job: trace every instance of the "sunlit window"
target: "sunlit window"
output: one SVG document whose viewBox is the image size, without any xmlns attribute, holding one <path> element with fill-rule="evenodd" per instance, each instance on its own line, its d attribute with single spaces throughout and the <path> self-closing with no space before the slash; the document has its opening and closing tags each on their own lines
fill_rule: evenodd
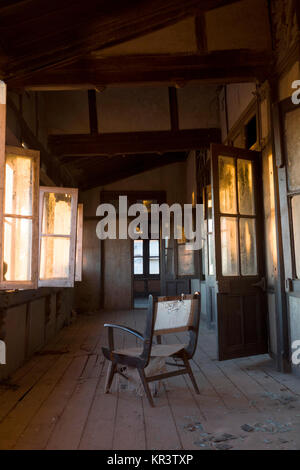
<svg viewBox="0 0 300 470">
<path fill-rule="evenodd" d="M 54 188 L 40 188 L 40 258 L 39 285 L 44 286 L 73 286 L 75 274 L 75 254 L 76 232 L 77 200 L 78 189 Z"/>
<path fill-rule="evenodd" d="M 15 147 L 7 147 L 5 161 L 5 175 L 4 204 L 2 216 L 3 218 L 3 249 L 1 254 L 2 258 L 2 269 L 1 288 L 32 288 L 37 287 L 38 233 L 38 184 L 39 152 L 27 150 Z"/>
</svg>

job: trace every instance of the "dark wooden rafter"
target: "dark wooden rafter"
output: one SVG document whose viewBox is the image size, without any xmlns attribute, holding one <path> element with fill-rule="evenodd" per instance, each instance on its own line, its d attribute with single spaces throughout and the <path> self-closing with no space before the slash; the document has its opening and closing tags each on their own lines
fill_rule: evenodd
<svg viewBox="0 0 300 470">
<path fill-rule="evenodd" d="M 89 113 L 90 133 L 93 135 L 98 133 L 98 123 L 97 110 L 96 91 L 94 90 L 88 90 L 88 97 Z"/>
<path fill-rule="evenodd" d="M 205 129 L 196 129 L 172 131 L 159 131 L 111 133 L 94 135 L 88 135 L 84 134 L 78 135 L 49 135 L 49 146 L 52 152 L 56 155 L 102 155 L 130 154 L 143 153 L 182 151 L 207 147 L 212 143 L 217 143 L 221 142 L 221 134 L 220 129 L 215 128 Z"/>
<path fill-rule="evenodd" d="M 88 0 L 84 2 L 76 0 L 53 0 L 49 2 L 38 0 L 28 0 L 24 2 L 12 2 L 0 9 L 0 45 L 3 49 L 3 55 L 7 56 L 5 79 L 27 74 L 31 72 L 51 67 L 56 64 L 67 62 L 95 50 L 105 48 L 146 34 L 177 22 L 187 17 L 195 14 L 199 10 L 204 11 L 216 8 L 239 1 L 239 0 L 177 0 L 134 0 L 127 2 L 116 0 L 109 2 L 102 0 Z"/>
<path fill-rule="evenodd" d="M 177 89 L 174 87 L 170 87 L 168 88 L 169 96 L 169 104 L 170 120 L 171 130 L 174 131 L 178 131 L 179 129 L 179 123 L 178 108 L 177 93 Z"/>
<path fill-rule="evenodd" d="M 207 53 L 208 49 L 207 42 L 206 27 L 206 23 L 205 14 L 203 13 L 199 13 L 195 18 L 195 30 L 196 36 L 197 46 L 199 53 Z"/>
<path fill-rule="evenodd" d="M 232 50 L 216 51 L 205 54 L 172 54 L 150 55 L 134 55 L 102 58 L 92 55 L 81 59 L 67 66 L 54 68 L 48 71 L 33 74 L 27 78 L 11 79 L 7 81 L 10 88 L 19 89 L 46 90 L 68 88 L 88 89 L 101 87 L 111 84 L 155 82 L 181 85 L 190 81 L 199 81 L 222 84 L 229 82 L 237 82 L 261 80 L 266 79 L 270 74 L 273 62 L 273 55 L 268 51 L 257 51 L 243 49 L 239 50 Z"/>
<path fill-rule="evenodd" d="M 162 155 L 154 154 L 149 159 L 147 155 L 135 155 L 125 156 L 121 155 L 109 158 L 94 159 L 94 162 L 91 161 L 84 166 L 80 166 L 81 172 L 81 176 L 78 177 L 78 184 L 80 189 L 83 190 L 112 183 L 153 169 L 162 167 L 167 165 L 185 161 L 187 157 L 187 152 L 175 152 L 173 153 L 167 153 Z"/>
</svg>

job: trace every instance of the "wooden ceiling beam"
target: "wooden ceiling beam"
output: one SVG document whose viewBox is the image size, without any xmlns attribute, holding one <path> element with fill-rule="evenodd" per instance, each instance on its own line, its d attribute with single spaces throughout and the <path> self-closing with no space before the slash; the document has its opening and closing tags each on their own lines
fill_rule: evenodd
<svg viewBox="0 0 300 470">
<path fill-rule="evenodd" d="M 90 189 L 94 187 L 101 186 L 148 171 L 178 162 L 184 162 L 187 157 L 187 153 L 167 153 L 167 154 L 152 156 L 152 158 L 148 158 L 144 155 L 133 157 L 125 157 L 119 156 L 111 158 L 103 165 L 97 166 L 93 166 L 93 170 L 91 173 L 90 169 L 84 170 L 80 179 L 79 177 L 79 188 L 82 190 Z"/>
<path fill-rule="evenodd" d="M 208 147 L 211 143 L 221 143 L 221 134 L 220 129 L 216 128 L 206 129 L 198 129 L 171 131 L 159 131 L 110 133 L 94 135 L 83 134 L 79 135 L 49 135 L 48 140 L 50 149 L 56 155 L 67 155 L 71 156 L 78 155 L 85 157 L 89 155 L 104 155 L 131 154 L 142 153 L 187 151 L 191 149 L 199 149 L 204 147 Z"/>
<path fill-rule="evenodd" d="M 6 4 L 4 9 L 0 11 L 0 42 L 9 59 L 4 80 L 47 68 L 73 60 L 92 51 L 109 47 L 139 37 L 177 22 L 200 11 L 206 11 L 239 1 L 239 0 L 177 0 L 134 0 L 127 2 L 123 0 L 116 0 L 109 2 L 105 0 L 88 0 L 84 2 L 76 0 L 66 0 L 47 2 L 40 0 L 33 0 L 25 2 L 12 2 L 11 8 Z"/>
<path fill-rule="evenodd" d="M 59 89 L 88 89 L 92 88 L 99 89 L 104 86 L 132 83 L 164 83 L 181 85 L 191 81 L 200 81 L 218 83 L 263 80 L 269 75 L 272 69 L 273 59 L 272 53 L 268 51 L 243 50 L 232 50 L 216 51 L 205 54 L 186 54 L 136 55 L 101 58 L 89 56 L 63 67 L 56 67 L 50 70 L 33 74 L 25 78 L 7 80 L 8 86 L 13 89 L 48 90 Z"/>
</svg>

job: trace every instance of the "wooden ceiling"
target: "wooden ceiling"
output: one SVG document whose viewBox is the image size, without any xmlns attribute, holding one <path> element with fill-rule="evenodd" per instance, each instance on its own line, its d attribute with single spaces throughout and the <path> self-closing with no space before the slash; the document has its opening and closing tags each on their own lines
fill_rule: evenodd
<svg viewBox="0 0 300 470">
<path fill-rule="evenodd" d="M 220 83 L 262 80 L 271 72 L 272 56 L 269 50 L 243 50 L 207 51 L 203 16 L 207 11 L 235 3 L 241 0 L 95 0 L 1 0 L 0 5 L 0 76 L 8 85 L 9 89 L 19 90 L 84 89 L 90 90 L 89 101 L 91 135 L 53 136 L 48 140 L 54 163 L 46 162 L 54 174 L 58 162 L 64 173 L 72 177 L 75 185 L 82 189 L 105 184 L 163 165 L 185 160 L 188 148 L 198 148 L 220 141 L 220 131 L 216 129 L 202 129 L 182 131 L 178 130 L 178 112 L 176 100 L 171 87 L 170 104 L 171 132 L 141 133 L 137 135 L 98 135 L 94 90 L 116 84 L 162 83 L 167 86 L 181 86 L 193 80 L 211 83 Z M 195 17 L 197 48 L 196 53 L 118 56 L 101 56 L 101 51 L 109 47 L 118 45 L 172 25 L 188 17 Z M 23 129 L 27 125 L 22 121 Z"/>
<path fill-rule="evenodd" d="M 134 0 L 127 1 L 121 0 L 54 0 L 49 1 L 41 0 L 3 0 L 0 5 L 0 76 L 8 82 L 19 77 L 27 77 L 36 72 L 71 62 L 93 51 L 121 43 L 130 39 L 136 38 L 176 22 L 188 16 L 232 3 L 239 0 Z"/>
</svg>

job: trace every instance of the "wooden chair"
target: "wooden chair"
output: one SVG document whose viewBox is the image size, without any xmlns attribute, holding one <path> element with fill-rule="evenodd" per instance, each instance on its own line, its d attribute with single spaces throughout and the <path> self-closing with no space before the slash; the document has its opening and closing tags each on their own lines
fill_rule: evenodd
<svg viewBox="0 0 300 470">
<path fill-rule="evenodd" d="M 105 393 L 109 392 L 113 379 L 115 373 L 123 374 L 120 370 L 119 366 L 129 366 L 137 369 L 147 397 L 151 406 L 154 406 L 152 396 L 149 388 L 148 383 L 170 377 L 184 374 L 188 374 L 191 380 L 196 393 L 200 393 L 194 376 L 189 363 L 195 352 L 197 344 L 200 318 L 200 294 L 190 295 L 182 295 L 179 297 L 159 297 L 154 299 L 149 295 L 149 300 L 147 318 L 145 331 L 143 335 L 137 331 L 121 325 L 111 324 L 103 325 L 108 328 L 108 348 L 102 348 L 104 356 L 110 361 L 107 374 L 105 386 Z M 175 370 L 150 377 L 145 375 L 145 369 L 149 362 L 151 357 L 159 357 L 172 358 L 177 362 L 165 362 L 170 366 L 176 367 Z M 114 349 L 114 328 L 135 336 L 143 343 L 141 347 L 136 347 L 124 349 Z M 188 344 L 177 343 L 175 344 L 162 344 L 161 339 L 162 335 L 171 334 L 185 331 L 189 331 L 189 340 Z M 157 336 L 157 344 L 153 344 L 153 337 Z"/>
</svg>

